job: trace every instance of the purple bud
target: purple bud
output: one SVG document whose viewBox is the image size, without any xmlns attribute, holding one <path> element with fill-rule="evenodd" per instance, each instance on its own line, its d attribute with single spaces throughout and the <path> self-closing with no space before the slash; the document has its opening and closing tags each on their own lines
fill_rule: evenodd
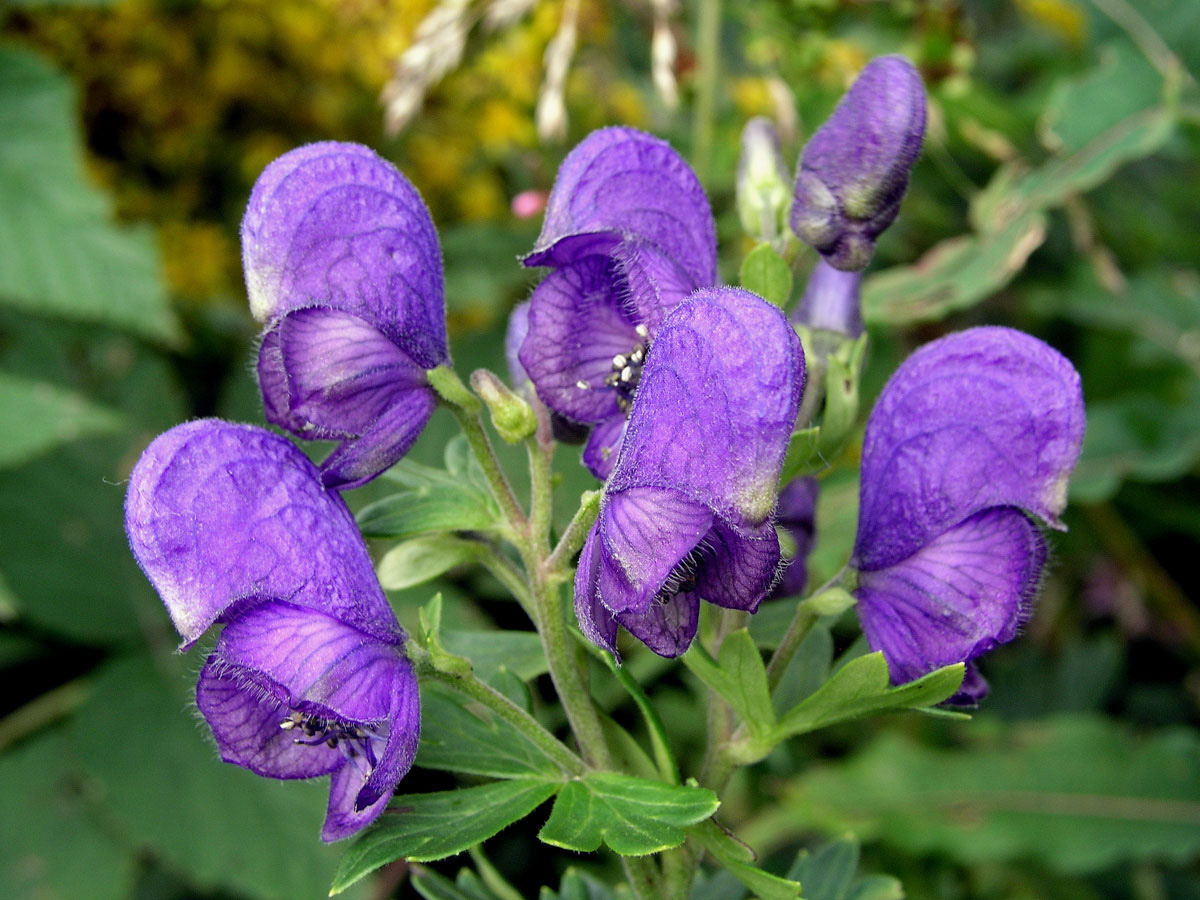
<svg viewBox="0 0 1200 900">
<path fill-rule="evenodd" d="M 322 839 L 334 841 L 360 830 L 377 817 L 415 757 L 420 721 L 417 680 L 403 648 L 406 638 L 378 584 L 370 558 L 352 516 L 339 494 L 323 488 L 318 470 L 288 441 L 262 429 L 209 419 L 183 424 L 160 436 L 148 447 L 132 472 L 126 500 L 126 528 L 134 556 L 161 597 L 187 648 L 217 621 L 225 626 L 199 677 L 196 701 L 215 737 L 222 759 L 267 777 L 287 779 L 332 775 L 330 799 Z"/>
<path fill-rule="evenodd" d="M 347 488 L 365 483 L 402 457 L 422 430 L 437 403 L 424 372 L 447 362 L 441 255 L 434 226 L 417 191 L 395 167 L 361 145 L 328 142 L 299 147 L 271 163 L 256 182 L 242 225 L 243 259 L 252 314 L 266 325 L 256 367 L 268 420 L 302 438 L 342 442 L 322 466 L 322 477 L 330 487 Z"/>
<path fill-rule="evenodd" d="M 874 251 L 875 240 L 894 220 L 907 185 L 910 170 L 919 153 L 925 128 L 926 104 L 921 76 L 909 61 L 899 56 L 884 56 L 869 63 L 830 116 L 806 144 L 801 157 L 790 224 L 797 235 L 820 252 L 838 270 L 859 271 L 866 267 Z"/>
<path fill-rule="evenodd" d="M 1045 544 L 1032 516 L 1056 528 L 1066 501 L 1067 480 L 1079 454 L 1085 427 L 1079 378 L 1069 361 L 1041 341 L 1011 329 L 988 327 L 958 332 L 919 349 L 889 380 L 868 420 L 863 451 L 859 525 L 852 565 L 858 570 L 858 610 L 870 647 L 884 652 L 895 682 L 909 681 L 939 666 L 973 659 L 1011 638 L 1030 610 L 1045 560 Z M 985 687 L 977 675 L 954 701 L 977 701 Z"/>
<path fill-rule="evenodd" d="M 809 277 L 805 292 L 790 318 L 796 323 L 805 325 L 812 329 L 833 332 L 857 339 L 863 332 L 860 297 L 861 272 L 850 272 L 839 270 L 828 263 L 824 258 L 820 258 Z"/>
<path fill-rule="evenodd" d="M 599 516 L 585 544 L 576 577 L 576 610 L 581 629 L 589 639 L 615 653 L 618 624 L 624 627 L 660 655 L 672 657 L 685 652 L 695 634 L 701 598 L 719 606 L 754 611 L 773 585 L 781 556 L 773 521 L 779 475 L 797 411 L 804 378 L 804 355 L 798 338 L 780 311 L 751 293 L 731 287 L 699 291 L 667 317 L 646 368 L 616 465 L 604 489 Z"/>
</svg>

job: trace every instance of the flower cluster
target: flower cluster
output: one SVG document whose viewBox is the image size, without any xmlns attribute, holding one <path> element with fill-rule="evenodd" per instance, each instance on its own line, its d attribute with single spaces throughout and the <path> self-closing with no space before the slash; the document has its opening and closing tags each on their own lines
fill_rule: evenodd
<svg viewBox="0 0 1200 900">
<path fill-rule="evenodd" d="M 697 634 L 701 603 L 753 613 L 766 597 L 801 594 L 815 533 L 816 479 L 779 484 L 792 436 L 821 410 L 820 380 L 846 346 L 862 347 L 859 286 L 877 237 L 895 216 L 922 139 L 925 114 L 920 78 L 908 61 L 888 56 L 871 64 L 802 153 L 788 218 L 785 168 L 767 122 L 751 123 L 741 213 L 773 241 L 785 221 L 821 255 L 792 317 L 745 289 L 717 285 L 715 226 L 704 191 L 682 158 L 663 141 L 626 127 L 595 131 L 567 156 L 550 194 L 541 235 L 523 264 L 552 270 L 513 313 L 505 343 L 514 393 L 488 371 L 470 379 L 506 440 L 548 440 L 547 418 L 560 440 L 590 429 L 582 461 L 605 484 L 575 574 L 575 611 L 584 636 L 617 656 L 620 628 L 665 658 L 685 654 Z M 250 308 L 263 327 L 257 365 L 266 418 L 297 437 L 339 442 L 318 469 L 287 440 L 255 427 L 204 419 L 174 428 L 151 443 L 130 477 L 126 523 L 132 549 L 188 647 L 216 623 L 224 626 L 197 684 L 197 701 L 224 759 L 274 779 L 332 776 L 325 840 L 351 835 L 377 817 L 415 757 L 421 722 L 417 680 L 405 642 L 341 492 L 374 478 L 406 454 L 443 396 L 463 415 L 479 405 L 449 373 L 441 257 L 435 228 L 417 191 L 395 168 L 358 144 L 320 143 L 293 150 L 266 167 L 252 193 L 241 231 Z M 897 683 L 978 655 L 1013 637 L 1037 590 L 1047 551 L 1035 518 L 1055 528 L 1082 439 L 1083 411 L 1078 377 L 1065 357 L 1033 338 L 1007 329 L 979 328 L 942 338 L 918 351 L 893 375 L 868 420 L 862 456 L 860 521 L 849 572 L 867 642 L 882 652 Z M 976 702 L 986 688 L 973 667 L 954 702 Z M 514 501 L 501 473 L 492 483 L 497 497 Z M 781 554 L 781 532 L 795 549 L 789 566 Z"/>
</svg>

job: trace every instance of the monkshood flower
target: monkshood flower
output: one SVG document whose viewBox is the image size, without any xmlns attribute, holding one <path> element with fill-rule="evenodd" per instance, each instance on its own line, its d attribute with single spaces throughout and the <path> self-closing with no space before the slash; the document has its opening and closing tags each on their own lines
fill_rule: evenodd
<svg viewBox="0 0 1200 900">
<path fill-rule="evenodd" d="M 817 263 L 809 277 L 804 294 L 790 316 L 793 321 L 815 330 L 832 332 L 852 338 L 858 338 L 863 332 L 860 289 L 862 278 L 861 272 L 848 272 L 837 269 L 821 258 Z"/>
<path fill-rule="evenodd" d="M 866 268 L 874 251 L 875 239 L 894 220 L 907 185 L 910 170 L 919 153 L 925 128 L 926 104 L 921 76 L 906 58 L 885 55 L 868 64 L 830 116 L 806 144 L 800 160 L 791 215 L 791 227 L 800 238 L 816 249 L 837 269 L 856 271 Z"/>
<path fill-rule="evenodd" d="M 776 525 L 787 533 L 795 548 L 789 563 L 783 570 L 771 593 L 771 597 L 788 597 L 802 594 L 808 580 L 807 558 L 814 544 L 816 504 L 819 490 L 817 478 L 809 476 L 793 479 L 780 491 L 775 518 Z"/>
<path fill-rule="evenodd" d="M 298 148 L 272 162 L 255 183 L 241 228 L 243 259 L 251 312 L 265 326 L 256 367 L 268 420 L 301 438 L 341 441 L 320 468 L 326 486 L 349 489 L 367 482 L 401 458 L 419 435 L 437 403 L 425 372 L 448 361 L 441 253 L 433 223 L 417 191 L 400 172 L 365 146 L 327 141 Z"/>
<path fill-rule="evenodd" d="M 187 649 L 217 621 L 225 625 L 198 678 L 196 701 L 216 740 L 222 759 L 269 778 L 292 779 L 331 775 L 331 789 L 322 838 L 330 842 L 350 835 L 376 819 L 415 757 L 420 721 L 417 679 L 405 653 L 405 636 L 381 590 L 355 520 L 337 492 L 323 488 L 318 470 L 290 442 L 261 428 L 200 419 L 163 433 L 149 446 L 133 470 L 126 500 L 126 528 L 134 555 L 162 599 Z"/>
<path fill-rule="evenodd" d="M 858 571 L 858 611 L 869 646 L 885 654 L 894 682 L 907 682 L 940 666 L 973 659 L 1013 637 L 1029 613 L 1046 558 L 1045 544 L 1033 516 L 1056 529 L 1067 498 L 1067 480 L 1079 455 L 1084 429 L 1084 411 L 1079 378 L 1069 361 L 1038 339 L 1006 328 L 986 327 L 955 333 L 923 347 L 906 360 L 888 382 L 868 420 L 862 458 L 859 526 L 851 566 Z M 986 692 L 986 683 L 971 666 L 955 703 L 976 703 Z"/>
<path fill-rule="evenodd" d="M 701 598 L 719 606 L 753 612 L 770 591 L 780 564 L 780 546 L 773 522 L 780 471 L 797 412 L 804 381 L 804 357 L 800 341 L 780 311 L 753 294 L 736 288 L 701 289 L 665 320 L 646 366 L 619 457 L 603 491 L 599 514 L 582 551 L 575 583 L 576 612 L 582 632 L 592 641 L 616 654 L 617 626 L 623 626 L 657 654 L 672 658 L 686 651 L 696 632 Z"/>
<path fill-rule="evenodd" d="M 685 161 L 664 141 L 633 129 L 616 127 L 595 131 L 570 152 L 559 170 L 549 199 L 541 235 L 523 264 L 555 268 L 531 294 L 527 335 L 520 349 L 520 361 L 547 408 L 574 422 L 594 426 L 582 458 L 589 469 L 602 480 L 611 471 L 648 352 L 666 315 L 697 288 L 713 285 L 716 279 L 716 230 L 704 190 Z"/>
</svg>

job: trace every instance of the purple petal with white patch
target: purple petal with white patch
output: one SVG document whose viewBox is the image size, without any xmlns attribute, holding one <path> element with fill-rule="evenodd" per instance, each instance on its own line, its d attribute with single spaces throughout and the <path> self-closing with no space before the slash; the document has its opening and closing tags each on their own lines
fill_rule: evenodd
<svg viewBox="0 0 1200 900">
<path fill-rule="evenodd" d="M 286 779 L 332 775 L 334 787 L 322 838 L 335 841 L 373 820 L 413 761 L 420 726 L 416 677 L 404 653 L 405 636 L 380 589 L 366 547 L 340 494 L 323 488 L 317 469 L 289 442 L 262 429 L 204 419 L 174 428 L 152 443 L 133 470 L 126 502 L 126 525 L 133 553 L 163 600 L 187 648 L 215 621 L 226 624 L 197 684 L 197 704 L 212 729 L 223 759 L 265 776 Z"/>
<path fill-rule="evenodd" d="M 302 438 L 343 441 L 325 468 L 327 486 L 345 488 L 359 485 L 400 459 L 423 428 L 437 400 L 424 372 L 447 361 L 441 254 L 433 224 L 418 193 L 399 171 L 364 146 L 328 142 L 301 147 L 277 159 L 262 173 L 252 193 L 242 227 L 243 258 L 252 313 L 267 326 L 259 352 L 258 373 L 268 419 Z M 370 433 L 369 447 L 352 447 Z M 397 435 L 380 435 L 381 428 L 400 429 Z M 398 421 L 402 413 L 416 418 Z"/>
<path fill-rule="evenodd" d="M 803 351 L 796 335 L 780 311 L 745 290 L 726 288 L 699 291 L 668 316 L 646 366 L 617 462 L 605 488 L 598 517 L 587 542 L 576 577 L 576 610 L 587 637 L 615 653 L 617 624 L 623 625 L 660 655 L 675 656 L 686 650 L 694 635 L 699 599 L 753 612 L 772 586 L 780 560 L 779 545 L 772 521 L 778 479 L 803 387 Z"/>
<path fill-rule="evenodd" d="M 1032 604 L 1045 560 L 1045 546 L 1031 515 L 1056 528 L 1066 501 L 1067 480 L 1081 450 L 1085 414 L 1078 375 L 1065 357 L 1035 338 L 1006 328 L 978 328 L 950 335 L 923 347 L 906 360 L 885 387 L 869 419 L 864 442 L 858 535 L 851 564 L 858 570 L 858 609 L 870 646 L 885 653 L 894 681 L 909 681 L 939 666 L 973 659 L 1013 637 Z M 974 703 L 987 689 L 976 672 L 951 703 Z"/>
</svg>

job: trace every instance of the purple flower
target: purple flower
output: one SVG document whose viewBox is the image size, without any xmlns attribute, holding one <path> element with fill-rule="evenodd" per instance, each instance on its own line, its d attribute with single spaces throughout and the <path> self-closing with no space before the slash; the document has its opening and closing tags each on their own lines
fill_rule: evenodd
<svg viewBox="0 0 1200 900">
<path fill-rule="evenodd" d="M 568 155 L 558 173 L 535 250 L 523 260 L 526 266 L 549 266 L 555 269 L 532 293 L 527 336 L 520 349 L 520 360 L 545 405 L 570 421 L 595 426 L 584 452 L 584 462 L 597 477 L 606 478 L 619 450 L 627 415 L 651 346 L 666 315 L 695 290 L 716 283 L 716 230 L 704 191 L 685 161 L 664 141 L 630 128 L 607 128 L 592 133 Z"/>
<path fill-rule="evenodd" d="M 820 258 L 809 277 L 804 294 L 790 316 L 793 321 L 815 330 L 827 331 L 845 335 L 851 338 L 858 338 L 863 332 L 860 289 L 862 278 L 861 272 L 846 272 L 831 266 L 824 258 Z"/>
<path fill-rule="evenodd" d="M 341 441 L 320 468 L 328 487 L 349 488 L 364 484 L 401 458 L 419 435 L 437 403 L 425 372 L 448 361 L 441 256 L 434 225 L 417 191 L 400 172 L 365 146 L 328 142 L 299 147 L 271 163 L 257 180 L 242 225 L 243 260 L 251 311 L 266 326 L 259 352 L 257 370 L 268 420 L 302 438 Z"/>
<path fill-rule="evenodd" d="M 921 77 L 909 61 L 900 56 L 884 56 L 869 63 L 829 117 L 806 144 L 800 160 L 790 224 L 799 237 L 819 251 L 835 268 L 851 271 L 864 270 L 873 254 L 875 238 L 893 222 L 907 186 L 909 172 L 920 150 L 925 127 L 926 105 Z"/>
<path fill-rule="evenodd" d="M 800 341 L 780 310 L 740 288 L 701 289 L 666 318 L 645 369 L 618 460 L 604 488 L 599 515 L 583 548 L 576 576 L 576 614 L 586 637 L 615 653 L 618 624 L 659 654 L 671 658 L 685 652 L 695 635 L 701 598 L 723 607 L 754 611 L 773 585 L 781 558 L 773 520 L 779 476 L 804 384 L 804 359 Z"/>
<path fill-rule="evenodd" d="M 199 676 L 196 702 L 212 731 L 222 758 L 266 777 L 292 779 L 331 775 L 331 793 L 322 838 L 328 842 L 353 834 L 377 817 L 415 757 L 420 720 L 417 680 L 404 650 L 405 636 L 382 593 L 354 519 L 338 493 L 323 488 L 318 470 L 289 442 L 260 428 L 202 419 L 172 429 L 153 441 L 133 470 L 126 500 L 126 527 L 134 555 L 164 603 L 187 649 L 216 621 L 225 625 Z"/>
<path fill-rule="evenodd" d="M 789 563 L 783 570 L 772 592 L 772 597 L 788 597 L 802 594 L 808 581 L 807 558 L 814 544 L 816 503 L 819 489 L 816 477 L 803 477 L 793 479 L 780 491 L 775 519 L 776 525 L 787 532 L 796 548 Z"/>
<path fill-rule="evenodd" d="M 916 351 L 891 378 L 868 419 L 863 452 L 859 527 L 851 566 L 858 570 L 858 611 L 870 647 L 885 653 L 894 682 L 910 681 L 937 667 L 973 659 L 1013 637 L 1030 610 L 1046 557 L 1045 543 L 1031 516 L 1061 529 L 1058 516 L 1066 505 L 1068 478 L 1079 454 L 1085 426 L 1079 377 L 1068 360 L 1037 339 L 1011 329 L 987 327 L 951 334 Z M 986 685 L 973 669 L 953 702 L 976 702 L 986 693 Z"/>
</svg>

